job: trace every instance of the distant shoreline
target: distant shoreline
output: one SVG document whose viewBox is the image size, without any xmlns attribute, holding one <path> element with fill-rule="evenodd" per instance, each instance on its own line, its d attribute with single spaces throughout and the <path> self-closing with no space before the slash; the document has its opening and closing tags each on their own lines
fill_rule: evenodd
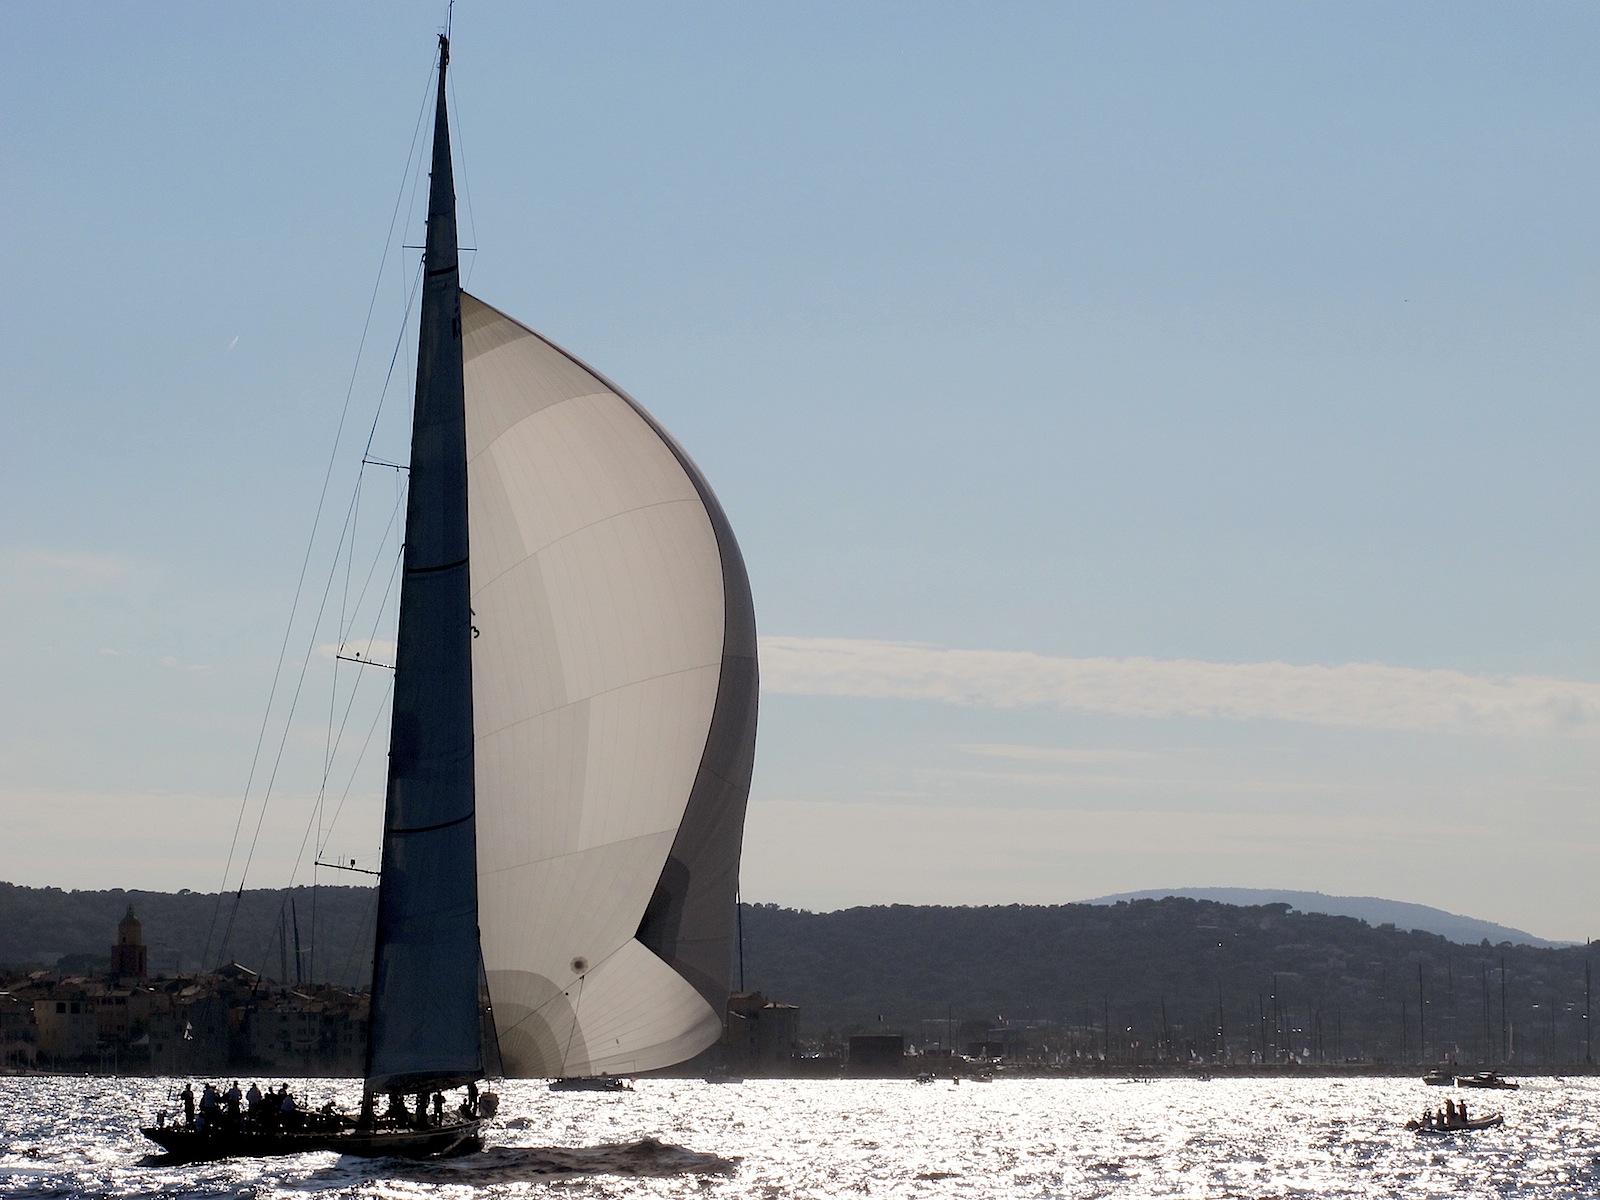
<svg viewBox="0 0 1600 1200">
<path fill-rule="evenodd" d="M 1149 1064 L 1101 1064 L 1072 1067 L 1034 1067 L 1021 1064 L 992 1069 L 990 1073 L 994 1081 L 1048 1079 L 1119 1079 L 1127 1081 L 1184 1080 L 1202 1081 L 1221 1077 L 1271 1079 L 1415 1078 L 1420 1082 L 1429 1065 L 1359 1064 L 1223 1064 L 1201 1065 Z M 783 1074 L 749 1074 L 744 1081 L 813 1081 L 914 1080 L 919 1073 L 917 1060 L 908 1060 L 903 1071 L 896 1073 L 809 1072 L 804 1070 Z M 1469 1064 L 1460 1068 L 1463 1075 L 1494 1069 L 1510 1081 L 1600 1076 L 1600 1064 L 1493 1068 Z M 59 1078 L 82 1077 L 144 1079 L 223 1078 L 196 1073 L 188 1076 L 89 1070 L 59 1071 L 7 1068 L 0 1071 L 0 1078 Z M 359 1083 L 360 1076 L 307 1074 L 282 1075 L 228 1069 L 227 1078 L 310 1079 Z M 699 1079 L 703 1075 L 669 1068 L 636 1076 L 643 1079 Z M 935 1081 L 947 1082 L 956 1077 L 974 1083 L 977 1070 L 963 1070 L 953 1074 L 947 1069 L 931 1069 Z"/>
</svg>

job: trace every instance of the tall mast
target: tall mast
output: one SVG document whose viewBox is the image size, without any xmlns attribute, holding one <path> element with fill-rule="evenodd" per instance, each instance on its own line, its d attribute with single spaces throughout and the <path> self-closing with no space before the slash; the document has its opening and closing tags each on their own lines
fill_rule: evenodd
<svg viewBox="0 0 1600 1200">
<path fill-rule="evenodd" d="M 366 1075 L 370 1091 L 420 1091 L 474 1081 L 483 1074 L 478 987 L 480 965 L 477 908 L 466 444 L 456 212 L 446 102 L 449 37 L 441 34 L 414 415 L 371 1014 Z"/>
</svg>

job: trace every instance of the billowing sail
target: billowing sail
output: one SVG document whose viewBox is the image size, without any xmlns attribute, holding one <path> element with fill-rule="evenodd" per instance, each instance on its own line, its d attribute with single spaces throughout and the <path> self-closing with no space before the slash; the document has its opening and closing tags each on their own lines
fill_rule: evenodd
<svg viewBox="0 0 1600 1200">
<path fill-rule="evenodd" d="M 366 1077 L 371 1090 L 430 1090 L 482 1077 L 475 858 L 472 679 L 467 486 L 458 251 L 445 92 L 448 43 L 441 37 L 441 46 L 406 527 Z"/>
<path fill-rule="evenodd" d="M 499 1054 L 506 1075 L 528 1077 L 631 1073 L 679 1062 L 711 1044 L 719 1033 L 734 954 L 738 857 L 754 751 L 757 681 L 754 615 L 742 559 L 721 508 L 693 463 L 634 401 L 570 355 L 497 311 L 462 294 L 471 542 L 480 933 Z"/>
</svg>

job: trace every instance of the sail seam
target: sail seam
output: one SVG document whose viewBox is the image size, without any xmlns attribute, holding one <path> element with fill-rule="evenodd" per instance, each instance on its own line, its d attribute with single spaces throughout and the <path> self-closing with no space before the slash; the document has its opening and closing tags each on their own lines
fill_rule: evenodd
<svg viewBox="0 0 1600 1200">
<path fill-rule="evenodd" d="M 524 724 L 547 716 L 577 703 L 591 700 L 621 692 L 644 683 L 685 675 L 715 667 L 720 668 L 725 654 L 715 660 L 642 677 L 616 686 L 594 691 L 528 715 L 520 719 L 487 731 L 475 730 L 475 742 L 491 736 L 496 736 Z"/>
<path fill-rule="evenodd" d="M 507 1031 L 514 1030 L 536 1016 L 543 1015 L 545 1010 L 562 998 L 570 999 L 568 992 L 573 985 L 569 984 L 556 994 L 530 1010 L 527 1015 L 506 1026 Z M 580 984 L 586 976 L 594 973 L 625 950 L 628 944 L 638 940 L 631 938 L 591 965 L 583 975 L 578 976 L 575 982 Z M 715 1010 L 703 997 L 696 993 L 696 997 L 716 1019 Z M 576 1013 L 576 1006 L 574 1006 L 574 1030 L 578 1024 Z M 671 964 L 663 964 L 671 970 Z"/>
<path fill-rule="evenodd" d="M 568 984 L 556 994 L 539 1005 L 530 1009 L 527 1015 L 512 1023 L 506 1027 L 508 1031 L 515 1029 L 536 1015 L 542 1014 L 544 1010 L 561 998 L 571 999 L 567 994 L 573 984 Z M 573 982 L 580 985 L 586 976 L 595 972 L 622 952 L 627 943 L 625 942 L 589 966 L 586 971 L 576 977 Z M 575 1031 L 578 1024 L 575 1004 L 573 1010 L 573 1026 Z M 563 1060 L 570 1052 L 570 1043 L 563 1055 Z"/>
<path fill-rule="evenodd" d="M 462 289 L 461 295 L 472 300 L 575 365 L 620 399 L 642 419 L 671 452 L 704 506 L 714 534 L 718 555 L 724 574 L 724 604 L 728 603 L 729 561 L 736 562 L 743 579 L 747 605 L 749 587 L 742 556 L 720 503 L 687 454 L 672 435 L 661 426 L 649 412 L 616 383 L 572 353 L 541 334 Z M 754 655 L 754 623 L 752 610 L 750 619 L 751 656 Z M 725 622 L 724 633 L 726 650 L 728 630 Z"/>
<path fill-rule="evenodd" d="M 544 857 L 511 864 L 491 870 L 479 870 L 480 878 L 526 868 L 545 863 L 555 862 L 568 858 L 593 853 L 598 850 L 609 849 L 662 836 L 674 832 L 673 827 L 669 826 L 660 829 L 648 831 L 626 838 L 603 842 L 597 844 Z"/>
<path fill-rule="evenodd" d="M 615 511 L 566 532 L 532 550 L 527 551 L 522 559 L 474 588 L 475 593 L 482 591 L 528 560 L 540 556 L 549 550 L 578 535 L 603 525 L 619 517 L 664 508 L 686 505 L 704 510 L 702 502 L 696 496 L 650 502 Z"/>
</svg>

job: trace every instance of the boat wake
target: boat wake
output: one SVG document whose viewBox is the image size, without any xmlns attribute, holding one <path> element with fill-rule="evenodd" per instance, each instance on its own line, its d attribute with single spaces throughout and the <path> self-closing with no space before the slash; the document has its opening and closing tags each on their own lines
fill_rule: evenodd
<svg viewBox="0 0 1600 1200">
<path fill-rule="evenodd" d="M 697 1151 L 648 1138 L 637 1141 L 578 1148 L 491 1146 L 480 1152 L 453 1158 L 409 1161 L 397 1159 L 384 1160 L 376 1172 L 386 1179 L 424 1184 L 481 1187 L 528 1181 L 545 1181 L 566 1177 L 609 1175 L 630 1177 L 725 1176 L 735 1173 L 740 1160 Z M 346 1159 L 329 1171 L 347 1176 L 350 1160 Z"/>
</svg>

